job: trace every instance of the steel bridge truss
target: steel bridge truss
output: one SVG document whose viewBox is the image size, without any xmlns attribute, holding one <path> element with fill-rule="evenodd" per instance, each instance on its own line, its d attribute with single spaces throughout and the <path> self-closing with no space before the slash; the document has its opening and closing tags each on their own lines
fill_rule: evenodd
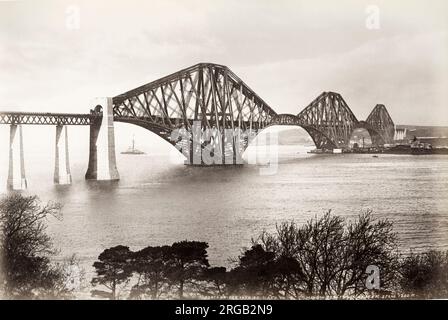
<svg viewBox="0 0 448 320">
<path fill-rule="evenodd" d="M 317 148 L 323 149 L 346 148 L 349 142 L 351 134 L 358 121 L 340 94 L 332 92 L 323 92 L 302 111 L 297 116 L 300 124 L 311 136 Z"/>
<path fill-rule="evenodd" d="M 54 113 L 40 113 L 18 112 L 0 112 L 0 124 L 12 124 L 43 125 L 90 125 L 92 122 L 95 115 L 85 114 L 76 114 Z"/>
<path fill-rule="evenodd" d="M 323 92 L 297 115 L 289 114 L 278 114 L 263 100 L 226 66 L 208 63 L 200 63 L 112 98 L 114 121 L 130 123 L 143 127 L 153 132 L 175 146 L 193 163 L 193 156 L 205 148 L 212 155 L 218 154 L 218 163 L 223 163 L 229 154 L 242 154 L 252 138 L 263 129 L 275 125 L 294 125 L 303 127 L 311 136 L 317 148 L 322 149 L 348 148 L 351 135 L 354 129 L 365 128 L 370 134 L 374 146 L 392 142 L 394 135 L 394 124 L 385 106 L 380 104 L 376 106 L 365 121 L 358 121 L 340 94 L 332 92 Z M 0 124 L 71 125 L 97 125 L 102 117 L 102 108 L 96 108 L 88 114 L 0 112 Z"/>
<path fill-rule="evenodd" d="M 136 124 L 154 132 L 172 144 L 177 146 L 187 157 L 198 150 L 192 150 L 193 140 L 200 139 L 199 143 L 202 147 L 209 146 L 215 152 L 219 152 L 222 156 L 230 152 L 236 153 L 235 147 L 240 151 L 246 149 L 249 139 L 236 134 L 232 139 L 225 133 L 225 129 L 235 132 L 256 132 L 270 125 L 273 118 L 277 115 L 275 111 L 227 67 L 215 64 L 201 63 L 117 96 L 113 98 L 113 104 L 114 120 Z M 201 134 L 193 134 L 194 128 L 199 123 Z M 185 139 L 180 139 L 179 134 L 185 138 L 185 131 L 190 135 L 186 145 Z"/>
<path fill-rule="evenodd" d="M 340 94 L 332 92 L 323 92 L 302 111 L 298 115 L 288 114 L 280 114 L 273 118 L 271 125 L 290 125 L 301 126 L 309 133 L 318 149 L 348 148 L 353 130 L 361 128 L 367 130 L 371 138 L 373 146 L 379 146 L 393 141 L 395 126 L 388 112 L 384 105 L 377 105 L 373 110 L 366 121 L 358 121 L 357 119 Z"/>
<path fill-rule="evenodd" d="M 382 139 L 384 143 L 388 144 L 393 142 L 395 130 L 395 125 L 385 106 L 382 104 L 377 104 L 372 111 L 366 120 L 366 122 L 373 130 L 379 134 Z"/>
</svg>

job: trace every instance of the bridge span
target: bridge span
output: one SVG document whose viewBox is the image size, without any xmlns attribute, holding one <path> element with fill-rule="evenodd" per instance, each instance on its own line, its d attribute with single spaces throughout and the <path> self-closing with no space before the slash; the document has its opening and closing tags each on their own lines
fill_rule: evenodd
<svg viewBox="0 0 448 320">
<path fill-rule="evenodd" d="M 200 63 L 114 97 L 96 98 L 89 113 L 81 114 L 23 112 L 0 112 L 0 124 L 10 125 L 9 171 L 7 185 L 9 189 L 23 189 L 27 186 L 24 164 L 24 151 L 22 133 L 22 125 L 52 125 L 56 127 L 55 166 L 54 183 L 71 184 L 67 132 L 67 125 L 84 125 L 90 128 L 89 162 L 85 178 L 99 180 L 119 180 L 119 175 L 116 164 L 115 149 L 114 122 L 125 122 L 145 128 L 169 142 L 185 155 L 187 164 L 232 164 L 241 163 L 241 156 L 253 137 L 265 128 L 276 125 L 293 125 L 302 127 L 308 132 L 318 149 L 349 149 L 350 136 L 355 129 L 364 128 L 369 132 L 373 145 L 379 146 L 393 141 L 395 126 L 385 106 L 378 103 L 365 121 L 359 121 L 340 94 L 333 92 L 323 92 L 298 114 L 278 114 L 244 82 L 226 66 L 209 63 Z"/>
</svg>

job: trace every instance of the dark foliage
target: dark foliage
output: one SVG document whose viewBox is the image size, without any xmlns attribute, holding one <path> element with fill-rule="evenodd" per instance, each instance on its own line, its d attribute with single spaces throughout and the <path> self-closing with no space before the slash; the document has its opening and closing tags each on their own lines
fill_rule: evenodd
<svg viewBox="0 0 448 320">
<path fill-rule="evenodd" d="M 400 287 L 403 294 L 413 297 L 420 298 L 448 298 L 448 251 L 445 252 L 433 251 L 417 254 L 412 253 L 402 261 L 400 268 Z"/>
<path fill-rule="evenodd" d="M 98 261 L 94 262 L 93 266 L 96 272 L 96 276 L 91 281 L 92 285 L 102 285 L 111 291 L 109 292 L 98 290 L 91 291 L 93 296 L 107 297 L 112 300 L 119 298 L 120 290 L 120 285 L 124 285 L 128 283 L 132 274 L 131 264 L 130 263 L 132 254 L 128 247 L 119 245 L 105 250 L 98 256 Z"/>
<path fill-rule="evenodd" d="M 200 279 L 203 272 L 209 265 L 207 253 L 208 244 L 204 242 L 192 241 L 182 241 L 174 243 L 171 247 L 171 259 L 172 259 L 168 273 L 168 277 L 172 286 L 178 287 L 178 296 L 181 300 L 184 296 L 184 291 L 186 286 L 194 290 L 196 285 L 195 281 Z"/>
<path fill-rule="evenodd" d="M 210 267 L 207 253 L 208 243 L 196 241 L 175 242 L 170 246 L 149 246 L 135 252 L 121 245 L 104 250 L 93 264 L 96 274 L 90 283 L 101 288 L 90 291 L 93 296 L 110 299 L 118 299 L 125 296 L 131 299 L 190 298 L 210 297 L 215 298 L 249 297 L 287 299 L 298 299 L 308 297 L 321 297 L 430 298 L 448 298 L 448 252 L 431 251 L 399 257 L 391 221 L 374 219 L 369 211 L 356 219 L 346 220 L 328 212 L 320 218 L 312 219 L 300 227 L 293 222 L 278 224 L 274 233 L 262 232 L 249 249 L 244 250 L 229 271 L 223 267 Z M 51 259 L 56 252 L 50 238 L 46 233 L 46 219 L 51 216 L 58 218 L 60 206 L 56 204 L 41 205 L 37 197 L 20 195 L 16 193 L 0 199 L 1 254 L 0 259 L 0 290 L 7 298 L 71 298 L 74 290 L 70 272 L 73 266 L 78 267 L 75 256 L 61 264 L 52 264 Z M 367 268 L 375 265 L 379 269 L 380 289 L 370 290 L 367 285 Z"/>
<path fill-rule="evenodd" d="M 147 297 L 154 299 L 160 298 L 164 294 L 168 294 L 170 287 L 170 283 L 168 279 L 168 273 L 170 269 L 171 255 L 171 246 L 158 246 L 156 247 L 148 247 L 136 252 L 132 256 L 132 269 L 137 275 L 137 283 L 132 288 L 130 294 L 130 298 L 135 299 L 141 299 Z"/>
<path fill-rule="evenodd" d="M 330 296 L 359 295 L 366 292 L 366 268 L 370 265 L 376 265 L 381 271 L 381 286 L 383 290 L 393 287 L 398 260 L 396 253 L 396 238 L 392 230 L 392 224 L 384 220 L 375 221 L 372 217 L 370 212 L 359 216 L 356 220 L 347 222 L 340 217 L 332 216 L 329 212 L 319 219 L 311 220 L 299 228 L 295 223 L 283 223 L 278 226 L 274 235 L 264 232 L 256 242 L 262 245 L 266 251 L 274 253 L 277 261 L 282 261 L 280 270 L 284 270 L 282 275 L 272 278 L 276 282 L 272 287 L 276 290 L 270 290 L 269 295 L 276 297 L 295 298 L 303 296 Z"/>
<path fill-rule="evenodd" d="M 136 283 L 131 287 L 129 298 L 134 299 L 150 298 L 157 299 L 164 295 L 168 297 L 175 295 L 182 300 L 186 287 L 190 293 L 199 290 L 199 283 L 203 278 L 203 273 L 209 266 L 206 250 L 208 246 L 205 242 L 191 241 L 175 242 L 172 246 L 147 247 L 137 252 L 131 252 L 128 247 L 118 246 L 105 250 L 94 264 L 97 276 L 92 279 L 92 285 L 104 285 L 110 292 L 96 290 L 92 291 L 92 295 L 115 299 L 119 298 L 118 289 L 119 285 L 125 286 L 132 278 L 136 278 Z"/>
<path fill-rule="evenodd" d="M 128 248 L 120 246 L 106 250 L 100 257 L 104 259 L 108 250 L 119 251 L 119 272 L 114 271 L 109 280 L 127 282 L 133 277 L 137 279 L 130 292 L 130 298 L 136 299 L 147 298 L 153 299 L 175 297 L 205 297 L 224 298 L 247 296 L 262 298 L 295 299 L 307 297 L 367 297 L 386 298 L 406 296 L 421 297 L 448 297 L 448 254 L 433 251 L 419 255 L 413 254 L 403 259 L 398 258 L 396 244 L 396 236 L 393 232 L 391 223 L 385 220 L 375 220 L 369 211 L 355 219 L 347 221 L 328 212 L 322 218 L 311 220 L 299 227 L 293 222 L 288 222 L 278 225 L 274 233 L 263 232 L 239 257 L 234 268 L 228 271 L 223 267 L 209 267 L 207 255 L 208 246 L 205 242 L 189 241 L 176 242 L 172 246 L 148 247 L 134 253 L 130 252 Z M 367 285 L 368 266 L 377 266 L 379 271 L 379 288 L 371 290 Z M 95 262 L 95 266 L 105 268 L 104 263 Z M 109 296 L 102 292 L 103 297 L 114 297 L 113 293 Z"/>
<path fill-rule="evenodd" d="M 59 219 L 60 205 L 52 203 L 42 206 L 37 196 L 24 196 L 18 193 L 14 193 L 1 199 L 0 204 L 1 248 L 1 270 L 3 289 L 4 294 L 8 297 L 17 299 L 22 298 L 26 299 L 64 297 L 68 295 L 69 291 L 64 284 L 64 273 L 61 268 L 52 264 L 49 258 L 56 253 L 50 237 L 46 233 L 46 220 L 50 215 Z"/>
</svg>

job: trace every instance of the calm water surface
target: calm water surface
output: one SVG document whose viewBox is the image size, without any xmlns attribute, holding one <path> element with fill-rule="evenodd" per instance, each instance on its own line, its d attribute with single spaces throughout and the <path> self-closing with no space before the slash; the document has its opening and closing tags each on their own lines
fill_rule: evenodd
<svg viewBox="0 0 448 320">
<path fill-rule="evenodd" d="M 118 166 L 122 179 L 117 183 L 97 183 L 84 181 L 85 164 L 73 166 L 74 182 L 72 186 L 52 186 L 51 169 L 28 172 L 30 179 L 30 189 L 26 192 L 39 195 L 42 200 L 55 200 L 64 204 L 62 221 L 50 220 L 49 230 L 61 252 L 61 257 L 76 253 L 90 273 L 92 263 L 103 249 L 120 244 L 136 249 L 149 245 L 169 244 L 181 240 L 201 240 L 209 243 L 209 257 L 212 264 L 229 265 L 228 259 L 238 255 L 242 247 L 250 245 L 250 240 L 264 229 L 273 230 L 276 223 L 291 220 L 301 223 L 330 209 L 336 214 L 351 218 L 368 209 L 373 210 L 375 216 L 392 220 L 399 237 L 401 250 L 405 252 L 418 251 L 429 248 L 448 249 L 448 156 L 381 155 L 377 158 L 367 155 L 308 155 L 303 147 L 281 146 L 279 150 L 279 166 L 275 175 L 260 175 L 261 165 L 247 165 L 236 167 L 191 167 L 183 165 L 181 161 L 173 162 L 168 155 L 154 154 L 139 156 L 118 155 Z"/>
</svg>

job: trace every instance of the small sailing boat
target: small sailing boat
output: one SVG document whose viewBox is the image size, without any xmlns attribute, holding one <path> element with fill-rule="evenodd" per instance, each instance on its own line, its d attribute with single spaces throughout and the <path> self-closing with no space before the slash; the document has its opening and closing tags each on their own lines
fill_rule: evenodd
<svg viewBox="0 0 448 320">
<path fill-rule="evenodd" d="M 125 154 L 138 155 L 144 154 L 146 153 L 135 148 L 135 142 L 134 135 L 132 141 L 132 146 L 131 146 L 125 151 L 121 152 L 121 154 Z"/>
</svg>

